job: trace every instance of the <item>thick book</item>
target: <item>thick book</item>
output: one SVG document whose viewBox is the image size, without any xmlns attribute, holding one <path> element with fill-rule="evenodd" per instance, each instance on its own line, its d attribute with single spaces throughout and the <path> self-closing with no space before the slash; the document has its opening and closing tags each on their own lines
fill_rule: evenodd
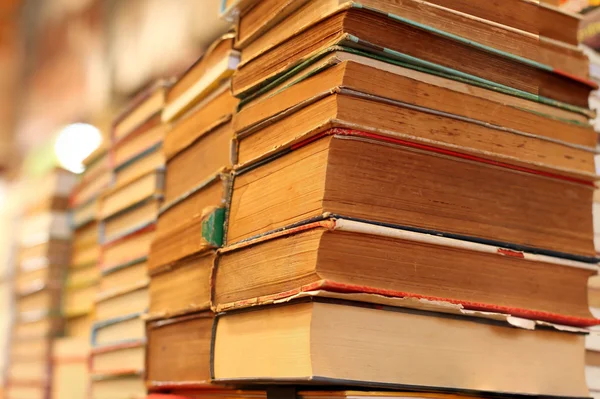
<svg viewBox="0 0 600 399">
<path fill-rule="evenodd" d="M 587 106 L 589 93 L 596 88 L 596 84 L 583 78 L 569 75 L 548 65 L 489 47 L 399 16 L 360 6 L 355 3 L 350 3 L 335 14 L 321 21 L 277 46 L 263 53 L 260 57 L 241 63 L 232 78 L 232 92 L 237 97 L 245 97 L 328 47 L 340 45 L 354 48 L 446 72 L 450 74 L 490 83 L 505 88 L 514 88 L 534 95 L 538 95 L 582 107 Z M 471 62 L 463 63 L 468 58 Z"/>
<path fill-rule="evenodd" d="M 335 130 L 335 134 L 314 140 L 266 163 L 240 171 L 235 175 L 227 223 L 227 244 L 232 244 L 307 220 L 331 214 L 354 219 L 364 219 L 476 242 L 594 263 L 593 225 L 591 216 L 593 185 L 553 175 L 465 156 L 422 146 L 413 146 L 401 141 L 362 132 Z"/>
<path fill-rule="evenodd" d="M 314 55 L 297 67 L 290 70 L 275 80 L 264 85 L 251 95 L 243 98 L 238 105 L 239 110 L 262 98 L 269 97 L 324 71 L 345 61 L 349 61 L 399 75 L 405 79 L 421 81 L 426 87 L 435 86 L 476 97 L 478 102 L 484 99 L 500 105 L 508 105 L 562 121 L 577 123 L 582 126 L 587 126 L 591 125 L 589 120 L 595 118 L 595 112 L 587 107 L 579 107 L 553 100 L 512 88 L 505 88 L 467 77 L 460 77 L 429 67 L 415 65 L 388 57 L 382 56 L 345 46 L 331 46 Z M 374 89 L 380 89 L 375 81 Z M 364 83 L 358 88 L 365 88 Z"/>
<path fill-rule="evenodd" d="M 185 258 L 163 268 L 154 269 L 150 277 L 150 304 L 147 319 L 153 319 L 164 318 L 209 309 L 211 304 L 210 285 L 211 272 L 215 258 L 215 251 L 208 251 Z"/>
<path fill-rule="evenodd" d="M 588 61 L 582 51 L 575 46 L 562 43 L 494 22 L 469 15 L 462 11 L 455 10 L 447 4 L 435 4 L 431 2 L 414 0 L 406 0 L 402 2 L 393 2 L 377 0 L 363 0 L 359 2 L 361 7 L 372 8 L 457 37 L 503 52 L 544 64 L 569 75 L 588 78 L 589 74 Z M 272 0 L 259 3 L 240 18 L 239 31 L 243 34 L 248 25 L 257 25 L 261 32 L 249 45 L 239 41 L 237 46 L 243 46 L 242 62 L 245 63 L 284 41 L 318 21 L 336 13 L 342 8 L 349 7 L 350 0 L 317 0 L 307 1 Z M 492 5 L 500 12 L 507 7 L 504 2 Z M 282 19 L 289 11 L 295 11 Z"/>
<path fill-rule="evenodd" d="M 238 65 L 239 59 L 239 53 L 233 49 L 234 34 L 229 33 L 224 35 L 211 44 L 204 54 L 181 75 L 167 94 L 166 104 L 162 114 L 162 121 L 167 122 L 175 120 L 189 109 L 209 96 L 216 89 L 229 79 Z"/>
<path fill-rule="evenodd" d="M 168 319 L 149 322 L 147 327 L 148 343 L 146 385 L 150 391 L 210 387 L 211 381 L 210 369 L 211 337 L 214 314 L 209 311 Z"/>
<path fill-rule="evenodd" d="M 211 373 L 216 383 L 260 384 L 285 383 L 353 386 L 481 393 L 499 393 L 509 395 L 542 395 L 564 397 L 585 397 L 588 393 L 584 376 L 584 334 L 545 328 L 526 329 L 513 326 L 504 321 L 446 314 L 379 305 L 369 306 L 354 302 L 313 299 L 307 302 L 294 302 L 278 305 L 256 307 L 249 310 L 221 314 L 216 319 L 213 336 Z"/>
<path fill-rule="evenodd" d="M 459 0 L 426 0 L 431 3 L 510 28 L 529 33 L 532 37 L 539 37 L 540 41 L 554 40 L 575 46 L 578 44 L 577 31 L 582 16 L 576 14 L 565 12 L 555 7 L 550 7 L 543 3 L 524 0 L 508 0 L 501 2 L 467 2 Z M 237 25 L 236 48 L 243 49 L 275 25 L 284 20 L 288 23 L 291 19 L 294 11 L 306 4 L 308 0 L 222 0 L 221 13 L 229 19 L 234 19 L 238 21 Z M 379 0 L 378 5 L 383 4 Z"/>
<path fill-rule="evenodd" d="M 163 204 L 160 211 L 157 223 L 157 233 L 150 250 L 148 270 L 151 275 L 155 269 L 166 266 L 191 255 L 204 251 L 220 247 L 223 242 L 223 235 L 225 208 L 224 208 L 231 184 L 229 175 L 220 173 L 199 184 L 183 196 L 172 202 Z"/>
<path fill-rule="evenodd" d="M 233 127 L 236 132 L 237 164 L 248 165 L 290 148 L 333 127 L 347 127 L 475 155 L 481 157 L 592 180 L 595 175 L 594 153 L 597 139 L 596 134 L 589 125 L 543 116 L 539 110 L 524 111 L 520 102 L 511 102 L 515 97 L 501 96 L 495 100 L 483 93 L 476 97 L 473 87 L 442 78 L 349 53 L 336 52 L 322 65 L 308 72 L 309 76 L 300 76 L 298 81 L 243 108 L 233 119 Z"/>
<path fill-rule="evenodd" d="M 468 309 L 507 313 L 515 316 L 569 325 L 584 326 L 600 324 L 589 312 L 586 284 L 588 278 L 596 273 L 594 264 L 584 263 L 537 255 L 489 245 L 479 244 L 365 222 L 342 219 L 329 219 L 291 228 L 253 240 L 221 249 L 212 273 L 213 306 L 218 311 L 281 299 L 317 289 L 335 292 L 362 292 L 397 297 L 423 299 L 458 304 Z"/>
</svg>

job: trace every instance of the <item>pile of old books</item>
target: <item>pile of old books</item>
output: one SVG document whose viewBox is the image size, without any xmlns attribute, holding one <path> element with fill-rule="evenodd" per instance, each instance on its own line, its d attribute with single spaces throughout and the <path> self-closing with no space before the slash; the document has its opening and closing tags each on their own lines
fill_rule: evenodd
<svg viewBox="0 0 600 399">
<path fill-rule="evenodd" d="M 108 186 L 110 179 L 110 172 L 105 148 L 101 147 L 84 161 L 85 169 L 70 198 L 72 237 L 72 256 L 66 275 L 62 306 L 62 312 L 65 318 L 65 335 L 53 343 L 54 368 L 52 388 L 52 399 L 84 398 L 87 394 L 89 382 L 88 363 L 90 352 L 90 332 L 94 317 L 93 306 L 98 289 L 99 275 L 98 259 L 99 255 L 97 212 L 99 194 Z"/>
<path fill-rule="evenodd" d="M 238 3 L 236 48 L 241 50 L 240 63 L 232 78 L 232 92 L 241 101 L 232 122 L 236 145 L 232 189 L 225 223 L 226 241 L 212 269 L 212 307 L 218 312 L 212 331 L 211 371 L 213 383 L 247 385 L 276 383 L 375 387 L 515 395 L 550 395 L 576 397 L 589 395 L 584 376 L 584 328 L 597 323 L 588 308 L 586 280 L 596 272 L 592 210 L 596 135 L 589 125 L 588 95 L 596 86 L 588 80 L 588 59 L 575 47 L 578 19 L 530 1 L 321 1 L 264 0 Z"/>
<path fill-rule="evenodd" d="M 91 379 L 91 397 L 95 399 L 118 397 L 128 398 L 141 397 L 145 392 L 144 381 L 146 336 L 142 316 L 148 308 L 148 281 L 146 266 L 148 254 L 156 226 L 156 217 L 162 197 L 164 158 L 162 150 L 164 127 L 160 120 L 168 83 L 161 81 L 139 94 L 132 103 L 114 122 L 108 152 L 111 168 L 111 185 L 101 196 L 98 211 L 100 223 L 100 289 L 95 301 L 95 320 L 91 335 L 92 352 L 90 361 Z"/>
<path fill-rule="evenodd" d="M 70 260 L 70 240 L 71 234 L 67 212 L 69 195 L 76 181 L 75 176 L 63 170 L 55 170 L 46 175 L 31 179 L 22 184 L 20 197 L 26 201 L 18 232 L 18 253 L 16 257 L 15 285 L 15 321 L 11 335 L 6 399 L 46 399 L 50 392 L 53 370 L 53 353 L 52 342 L 54 337 L 62 333 L 63 321 L 61 311 L 62 281 Z"/>
<path fill-rule="evenodd" d="M 239 53 L 232 49 L 234 35 L 225 35 L 214 43 L 200 59 L 179 77 L 167 94 L 167 100 L 162 115 L 163 122 L 169 126 L 164 141 L 167 170 L 164 189 L 164 202 L 160 209 L 156 235 L 151 247 L 148 266 L 150 278 L 150 305 L 148 317 L 147 384 L 149 391 L 160 391 L 202 386 L 210 387 L 209 361 L 213 313 L 210 308 L 210 275 L 215 256 L 215 249 L 222 245 L 225 208 L 230 185 L 232 130 L 231 119 L 238 101 L 231 95 L 229 78 L 238 64 Z"/>
<path fill-rule="evenodd" d="M 596 134 L 589 125 L 588 94 L 597 86 L 588 80 L 588 60 L 575 45 L 578 19 L 532 1 L 374 0 L 243 0 L 236 3 L 224 0 L 225 10 L 237 18 L 236 34 L 223 36 L 170 87 L 161 84 L 142 94 L 115 123 L 110 151 L 115 183 L 100 200 L 102 279 L 92 340 L 92 398 L 139 397 L 148 389 L 153 397 L 166 393 L 190 397 L 265 397 L 268 384 L 303 385 L 307 391 L 267 390 L 279 397 L 433 397 L 429 394 L 334 391 L 310 392 L 313 387 L 438 391 L 487 395 L 586 397 L 583 332 L 597 321 L 588 310 L 587 279 L 597 273 L 592 211 L 594 189 Z M 228 391 L 243 386 L 262 390 Z"/>
</svg>

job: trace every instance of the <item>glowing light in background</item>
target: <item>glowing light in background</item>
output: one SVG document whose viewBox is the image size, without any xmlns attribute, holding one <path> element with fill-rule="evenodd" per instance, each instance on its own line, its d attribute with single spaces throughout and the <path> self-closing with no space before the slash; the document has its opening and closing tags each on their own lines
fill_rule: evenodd
<svg viewBox="0 0 600 399">
<path fill-rule="evenodd" d="M 74 173 L 82 173 L 84 170 L 83 160 L 99 147 L 102 141 L 102 136 L 100 131 L 95 127 L 89 124 L 81 123 L 76 123 L 67 126 L 60 132 L 55 142 L 54 148 L 56 156 L 60 165 L 64 168 Z"/>
</svg>

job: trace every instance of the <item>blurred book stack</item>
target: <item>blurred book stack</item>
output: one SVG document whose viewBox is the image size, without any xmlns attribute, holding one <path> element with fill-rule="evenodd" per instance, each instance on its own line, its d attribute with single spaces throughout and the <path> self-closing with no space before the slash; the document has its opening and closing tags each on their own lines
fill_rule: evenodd
<svg viewBox="0 0 600 399">
<path fill-rule="evenodd" d="M 69 267 L 66 274 L 62 311 L 65 318 L 65 335 L 54 342 L 54 368 L 52 390 L 52 399 L 74 399 L 87 397 L 89 386 L 89 364 L 91 327 L 94 320 L 94 302 L 97 295 L 100 274 L 98 261 L 101 249 L 98 241 L 99 231 L 97 219 L 98 198 L 110 182 L 111 175 L 105 146 L 102 146 L 84 160 L 85 171 L 71 194 L 70 203 L 71 226 L 73 230 L 72 251 Z"/>
<path fill-rule="evenodd" d="M 238 52 L 232 49 L 234 35 L 228 34 L 215 41 L 200 59 L 179 77 L 167 94 L 166 104 L 162 114 L 163 122 L 169 126 L 164 143 L 166 162 L 166 175 L 164 191 L 164 202 L 160 209 L 156 235 L 151 247 L 148 268 L 150 279 L 150 307 L 147 328 L 148 338 L 146 383 L 149 391 L 175 391 L 192 387 L 210 388 L 210 349 L 213 314 L 210 308 L 210 273 L 215 256 L 215 250 L 221 246 L 223 237 L 223 221 L 232 165 L 231 152 L 233 134 L 230 120 L 238 102 L 230 93 L 230 77 L 237 65 L 239 58 Z"/>
<path fill-rule="evenodd" d="M 0 398 L 5 398 L 4 393 L 6 385 L 6 375 L 8 359 L 11 328 L 13 322 L 14 288 L 14 276 L 16 259 L 17 241 L 16 231 L 18 231 L 20 210 L 21 206 L 18 188 L 18 184 L 14 183 L 8 184 L 4 183 L 1 187 L 3 191 L 3 199 L 0 208 L 0 392 Z"/>
<path fill-rule="evenodd" d="M 101 195 L 99 207 L 101 253 L 100 258 L 100 288 L 95 304 L 95 321 L 91 336 L 92 352 L 90 363 L 92 376 L 91 387 L 91 399 L 102 399 L 115 397 L 140 398 L 145 394 L 144 380 L 146 339 L 142 317 L 148 307 L 148 278 L 146 268 L 148 253 L 155 231 L 157 213 L 162 199 L 164 166 L 163 144 L 164 130 L 160 117 L 164 105 L 168 82 L 159 81 L 138 95 L 129 106 L 114 122 L 108 154 L 112 170 L 112 185 Z"/>
<path fill-rule="evenodd" d="M 598 323 L 588 308 L 587 279 L 596 273 L 592 208 L 595 173 L 596 134 L 589 124 L 588 96 L 597 86 L 589 80 L 587 57 L 576 47 L 578 18 L 537 2 L 514 0 L 499 2 L 454 1 L 312 0 L 242 1 L 223 9 L 238 17 L 236 45 L 242 56 L 230 86 L 240 103 L 232 121 L 236 145 L 232 189 L 225 225 L 226 241 L 212 270 L 212 306 L 217 311 L 212 338 L 212 381 L 221 384 L 295 384 L 348 386 L 514 395 L 587 397 L 583 357 L 585 328 Z"/>
<path fill-rule="evenodd" d="M 18 241 L 17 269 L 15 273 L 15 322 L 12 329 L 10 349 L 10 363 L 6 398 L 23 399 L 48 398 L 52 380 L 52 342 L 54 337 L 62 333 L 63 321 L 61 312 L 62 284 L 70 259 L 71 232 L 67 212 L 69 195 L 76 181 L 75 175 L 63 170 L 57 169 L 47 175 L 24 182 L 22 197 L 25 203 L 23 216 L 19 228 Z"/>
</svg>

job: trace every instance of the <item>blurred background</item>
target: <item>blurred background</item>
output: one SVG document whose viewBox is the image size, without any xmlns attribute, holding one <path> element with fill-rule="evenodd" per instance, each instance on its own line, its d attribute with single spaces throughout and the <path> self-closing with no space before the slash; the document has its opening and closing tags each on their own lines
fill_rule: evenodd
<svg viewBox="0 0 600 399">
<path fill-rule="evenodd" d="M 55 161 L 52 142 L 66 125 L 77 122 L 91 123 L 106 134 L 112 117 L 132 95 L 157 77 L 177 75 L 202 54 L 207 45 L 229 28 L 229 24 L 219 19 L 220 0 L 0 0 L 0 171 L 4 179 L 20 173 L 36 173 Z"/>
</svg>

